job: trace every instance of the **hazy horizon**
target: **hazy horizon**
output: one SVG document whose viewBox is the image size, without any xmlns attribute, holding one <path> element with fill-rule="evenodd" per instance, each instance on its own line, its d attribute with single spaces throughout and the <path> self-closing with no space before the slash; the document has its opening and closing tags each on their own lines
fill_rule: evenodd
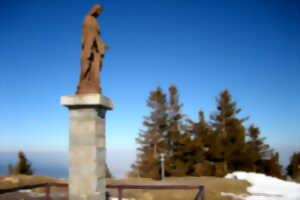
<svg viewBox="0 0 300 200">
<path fill-rule="evenodd" d="M 31 151 L 24 151 L 28 159 L 32 164 L 33 169 L 35 170 L 34 173 L 36 175 L 43 175 L 55 177 L 60 178 L 68 178 L 68 151 L 66 150 L 64 151 L 43 152 Z M 130 170 L 130 165 L 135 161 L 136 151 L 135 149 L 121 149 L 117 150 L 107 150 L 107 163 L 110 170 L 113 176 L 117 178 L 121 178 L 126 177 L 127 172 Z M 9 150 L 11 151 L 1 152 L 0 150 L 0 158 L 1 156 L 0 165 L 0 175 L 7 175 L 8 164 L 16 164 L 17 160 L 17 151 Z M 280 163 L 284 166 L 283 171 L 285 174 L 285 167 L 288 165 L 289 159 L 293 152 L 296 147 L 290 147 L 286 146 L 279 148 L 275 149 L 275 151 L 279 151 L 280 157 Z"/>
</svg>

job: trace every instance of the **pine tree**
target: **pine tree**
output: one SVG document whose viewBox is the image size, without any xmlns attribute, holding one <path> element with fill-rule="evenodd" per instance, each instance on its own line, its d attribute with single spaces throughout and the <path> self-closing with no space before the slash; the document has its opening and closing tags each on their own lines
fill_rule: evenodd
<svg viewBox="0 0 300 200">
<path fill-rule="evenodd" d="M 176 141 L 174 147 L 175 145 L 174 157 L 173 155 L 174 168 L 169 169 L 169 171 L 171 171 L 170 175 L 173 176 L 184 176 L 193 175 L 195 162 L 195 157 L 201 150 L 197 149 L 198 145 L 195 140 L 192 140 L 189 133 L 185 131 L 183 134 L 179 135 L 179 137 Z M 165 163 L 168 164 L 166 165 L 170 166 L 170 161 Z"/>
<path fill-rule="evenodd" d="M 236 108 L 236 102 L 232 101 L 231 96 L 228 90 L 225 90 L 220 93 L 220 97 L 216 98 L 217 104 L 217 111 L 215 114 L 211 115 L 212 125 L 214 129 L 214 134 L 218 134 L 213 139 L 220 140 L 219 144 L 216 144 L 221 146 L 217 147 L 215 144 L 216 149 L 219 148 L 220 152 L 213 153 L 219 156 L 214 159 L 223 161 L 224 174 L 227 170 L 232 171 L 243 168 L 245 166 L 245 162 L 243 161 L 243 157 L 246 151 L 245 139 L 246 133 L 245 128 L 242 123 L 248 118 L 244 118 L 240 119 L 236 117 L 240 113 L 241 109 Z"/>
<path fill-rule="evenodd" d="M 129 176 L 139 177 L 160 178 L 160 153 L 165 153 L 165 176 L 196 176 L 207 175 L 222 176 L 229 171 L 239 170 L 260 172 L 273 176 L 281 177 L 281 171 L 282 167 L 279 162 L 279 155 L 264 142 L 264 138 L 260 138 L 260 129 L 252 124 L 247 130 L 242 123 L 249 118 L 239 118 L 238 115 L 242 110 L 237 107 L 237 103 L 233 101 L 231 95 L 228 90 L 222 91 L 216 99 L 217 103 L 217 112 L 210 116 L 211 122 L 206 122 L 203 111 L 199 111 L 199 119 L 197 123 L 189 119 L 187 123 L 183 123 L 184 116 L 181 112 L 182 105 L 179 101 L 179 93 L 176 87 L 172 85 L 169 88 L 169 97 L 167 102 L 166 94 L 163 93 L 160 87 L 151 92 L 146 104 L 151 110 L 150 116 L 146 117 L 143 123 L 145 129 L 141 130 L 136 140 L 139 145 L 137 159 L 135 163 L 131 166 L 132 170 L 129 174 Z M 290 163 L 289 171 L 295 168 Z"/>
<path fill-rule="evenodd" d="M 245 170 L 249 171 L 253 171 L 267 174 L 268 175 L 279 177 L 282 177 L 281 172 L 282 166 L 280 165 L 279 158 L 279 154 L 276 152 L 275 154 L 273 149 L 271 149 L 269 145 L 264 143 L 265 138 L 259 138 L 260 132 L 259 128 L 253 125 L 249 125 L 251 126 L 248 129 L 248 134 L 247 134 L 250 139 L 247 143 L 247 153 L 244 158 L 245 162 L 248 162 L 248 166 Z"/>
<path fill-rule="evenodd" d="M 179 93 L 177 88 L 172 84 L 169 88 L 169 97 L 167 115 L 168 113 L 167 122 L 167 130 L 164 139 L 164 150 L 166 154 L 166 175 L 183 176 L 187 173 L 188 167 L 186 163 L 186 159 L 184 157 L 186 152 L 185 147 L 188 137 L 187 135 L 183 136 L 183 129 L 184 129 L 182 121 L 184 116 L 181 112 L 181 109 L 183 105 L 179 103 Z"/>
<path fill-rule="evenodd" d="M 204 144 L 199 146 L 201 147 L 204 146 L 204 148 L 208 150 L 205 151 L 208 151 L 210 147 L 209 140 L 209 136 L 211 133 L 211 129 L 206 121 L 204 116 L 204 112 L 202 111 L 200 111 L 199 114 L 199 122 L 195 123 L 193 123 L 193 130 L 192 135 L 193 139 L 198 140 L 199 140 L 199 145 L 200 143 Z M 199 162 L 201 160 L 202 156 L 198 158 L 197 158 Z"/>
<path fill-rule="evenodd" d="M 190 159 L 189 159 L 192 166 L 192 168 L 189 175 L 198 176 L 207 176 L 211 175 L 210 170 L 211 172 L 211 169 L 207 169 L 208 165 L 204 165 L 204 161 L 208 159 L 210 149 L 211 147 L 209 138 L 211 133 L 211 129 L 208 124 L 205 120 L 204 113 L 205 112 L 201 111 L 199 113 L 199 120 L 198 122 L 194 122 L 190 119 L 187 120 L 189 124 L 187 127 L 188 127 L 188 131 L 190 134 L 190 141 L 187 142 L 188 150 L 190 153 Z"/>
<path fill-rule="evenodd" d="M 137 139 L 136 138 L 136 142 L 140 145 L 137 150 L 138 150 L 137 161 L 132 167 L 134 171 L 139 173 L 139 176 L 144 177 L 159 179 L 160 177 L 160 164 L 159 155 L 162 151 L 163 136 L 166 129 L 167 111 L 167 107 L 166 94 L 163 93 L 159 86 L 155 91 L 151 91 L 149 97 L 147 101 L 147 106 L 152 110 L 150 116 L 146 117 L 143 123 L 145 130 L 141 130 Z"/>
<path fill-rule="evenodd" d="M 245 156 L 245 160 L 248 161 L 248 166 L 247 171 L 258 171 L 261 167 L 263 160 L 269 157 L 272 153 L 272 149 L 270 149 L 269 145 L 265 144 L 264 142 L 265 138 L 259 138 L 260 132 L 259 128 L 253 125 L 250 125 L 247 136 L 250 138 L 247 142 L 247 153 Z"/>
<path fill-rule="evenodd" d="M 270 160 L 271 162 L 271 170 L 270 175 L 275 176 L 281 178 L 282 178 L 282 166 L 279 161 L 279 153 L 277 152 L 273 154 Z"/>
<path fill-rule="evenodd" d="M 19 158 L 17 166 L 16 165 L 15 170 L 16 174 L 21 174 L 32 175 L 33 173 L 33 169 L 31 168 L 31 164 L 27 159 L 25 155 L 21 150 L 18 154 L 18 158 Z"/>
<path fill-rule="evenodd" d="M 279 162 L 279 156 L 278 152 L 274 153 L 272 149 L 271 155 L 267 158 L 263 159 L 260 165 L 259 164 L 258 172 L 263 173 L 270 176 L 274 176 L 277 177 L 282 178 L 282 174 L 281 173 L 282 167 Z"/>
<path fill-rule="evenodd" d="M 295 153 L 294 152 L 290 159 L 290 162 L 286 169 L 287 171 L 287 175 L 288 175 L 293 178 L 296 179 L 296 178 L 300 178 L 300 152 Z"/>
</svg>

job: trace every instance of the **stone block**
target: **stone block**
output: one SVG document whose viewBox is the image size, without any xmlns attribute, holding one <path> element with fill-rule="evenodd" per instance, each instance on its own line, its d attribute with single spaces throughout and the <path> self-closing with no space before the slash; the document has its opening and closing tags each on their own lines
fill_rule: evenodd
<svg viewBox="0 0 300 200">
<path fill-rule="evenodd" d="M 69 95 L 61 97 L 61 105 L 63 105 L 68 107 L 89 106 L 96 106 L 105 108 L 107 110 L 112 110 L 114 106 L 112 100 L 108 98 L 101 94 L 96 93 L 94 94 L 83 94 Z"/>
<path fill-rule="evenodd" d="M 84 194 L 79 195 L 69 194 L 69 199 L 72 200 L 105 200 L 105 193 L 97 192 L 98 193 L 88 195 L 84 195 Z"/>
<path fill-rule="evenodd" d="M 73 135 L 87 135 L 104 136 L 105 132 L 105 116 L 98 116 L 102 113 L 98 114 L 100 113 L 94 109 L 84 108 L 86 109 L 71 108 L 70 111 L 70 136 Z M 81 114 L 86 117 L 81 117 L 80 114 Z"/>
<path fill-rule="evenodd" d="M 101 148 L 105 148 L 105 138 L 103 135 L 102 137 L 100 136 L 82 135 L 78 135 L 73 134 L 75 135 L 70 136 L 69 141 L 69 145 L 72 146 L 89 146 L 93 145 L 93 146 Z"/>
<path fill-rule="evenodd" d="M 106 185 L 105 180 L 105 162 L 106 158 L 105 141 L 105 112 L 113 108 L 113 104 L 110 99 L 100 94 L 84 94 L 82 95 L 71 95 L 62 97 L 61 100 L 62 105 L 67 106 L 70 112 L 69 150 L 69 200 L 104 200 L 105 198 Z"/>
</svg>

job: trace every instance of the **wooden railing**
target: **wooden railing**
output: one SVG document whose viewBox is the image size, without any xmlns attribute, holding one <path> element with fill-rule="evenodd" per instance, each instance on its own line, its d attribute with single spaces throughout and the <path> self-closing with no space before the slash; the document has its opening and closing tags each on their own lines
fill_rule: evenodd
<svg viewBox="0 0 300 200">
<path fill-rule="evenodd" d="M 50 196 L 50 188 L 53 187 L 68 187 L 68 184 L 56 183 L 43 183 L 41 184 L 29 185 L 21 186 L 13 188 L 5 189 L 0 189 L 0 194 L 3 194 L 12 192 L 16 192 L 20 190 L 31 189 L 33 189 L 41 187 L 45 187 L 46 189 L 46 200 L 50 200 L 51 199 Z"/>
<path fill-rule="evenodd" d="M 174 189 L 180 190 L 193 189 L 198 189 L 198 192 L 194 200 L 204 200 L 204 186 L 200 186 L 184 185 L 137 185 L 119 184 L 109 184 L 105 187 L 112 189 L 118 189 L 118 199 L 121 200 L 122 200 L 122 198 L 123 190 L 128 189 L 138 189 L 153 190 L 157 190 Z"/>
<path fill-rule="evenodd" d="M 123 190 L 128 189 L 137 189 L 154 190 L 177 189 L 177 190 L 198 189 L 198 192 L 194 200 L 204 200 L 204 186 L 181 185 L 144 185 L 114 184 L 107 184 L 106 187 L 108 189 L 117 189 L 118 191 L 118 200 L 122 200 L 123 194 Z M 7 189 L 0 189 L 0 194 L 10 193 L 11 192 L 16 192 L 20 190 L 28 189 L 32 189 L 41 187 L 45 187 L 46 189 L 46 200 L 50 200 L 51 187 L 68 187 L 68 184 L 56 183 L 43 183 L 41 184 L 29 185 L 23 186 Z M 109 194 L 107 192 L 107 198 L 109 198 Z"/>
</svg>

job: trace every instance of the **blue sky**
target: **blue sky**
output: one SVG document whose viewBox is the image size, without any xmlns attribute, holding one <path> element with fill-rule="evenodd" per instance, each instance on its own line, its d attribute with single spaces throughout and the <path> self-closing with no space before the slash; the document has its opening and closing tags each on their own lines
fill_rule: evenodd
<svg viewBox="0 0 300 200">
<path fill-rule="evenodd" d="M 270 145 L 280 152 L 281 160 L 286 163 L 291 152 L 300 150 L 300 55 L 300 1 L 266 1 L 262 0 L 236 1 L 147 1 L 31 1 L 1 0 L 0 5 L 0 74 L 0 108 L 0 152 L 14 152 L 19 150 L 50 159 L 55 155 L 65 162 L 68 149 L 68 111 L 60 105 L 60 96 L 75 93 L 80 71 L 80 53 L 81 25 L 84 17 L 95 3 L 101 3 L 104 7 L 103 13 L 98 19 L 101 29 L 102 38 L 110 47 L 106 54 L 101 75 L 101 83 L 104 95 L 110 97 L 115 102 L 115 110 L 107 113 L 107 144 L 109 165 L 118 175 L 122 163 L 125 170 L 134 159 L 136 145 L 134 140 L 142 126 L 143 116 L 148 115 L 149 111 L 145 103 L 150 91 L 159 85 L 166 91 L 170 84 L 175 84 L 180 92 L 180 100 L 184 103 L 183 112 L 196 121 L 200 109 L 204 110 L 207 117 L 216 109 L 215 98 L 226 87 L 242 109 L 241 116 L 251 116 L 247 124 L 253 123 L 260 127 L 262 134 Z M 115 157 L 120 156 L 127 159 L 116 161 Z M 12 162 L 8 156 L 2 163 Z"/>
</svg>

